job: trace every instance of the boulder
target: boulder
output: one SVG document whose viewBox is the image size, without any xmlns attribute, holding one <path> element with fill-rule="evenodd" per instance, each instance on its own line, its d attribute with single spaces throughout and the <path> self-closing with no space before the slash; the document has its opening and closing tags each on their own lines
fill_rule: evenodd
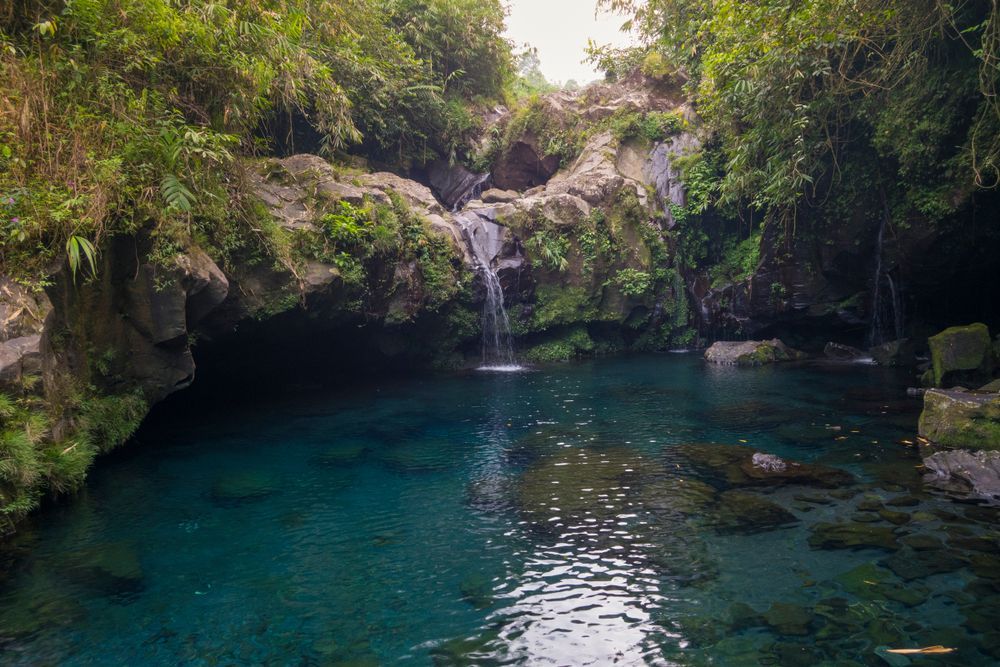
<svg viewBox="0 0 1000 667">
<path fill-rule="evenodd" d="M 514 190 L 503 190 L 495 188 L 491 188 L 482 193 L 481 199 L 485 204 L 500 203 L 512 203 L 522 196 Z"/>
<path fill-rule="evenodd" d="M 842 522 L 840 523 L 818 523 L 813 526 L 811 535 L 808 541 L 811 548 L 832 550 L 843 549 L 880 549 L 888 551 L 896 551 L 901 547 L 893 528 L 865 524 Z"/>
<path fill-rule="evenodd" d="M 935 453 L 924 459 L 924 464 L 929 472 L 925 477 L 926 482 L 941 489 L 957 494 L 989 499 L 1000 499 L 1000 451 L 984 451 L 972 452 L 965 450 L 954 450 Z"/>
<path fill-rule="evenodd" d="M 451 164 L 444 160 L 437 160 L 428 165 L 427 172 L 428 182 L 440 201 L 450 210 L 460 209 L 470 200 L 478 197 L 490 178 L 489 173 L 481 174 L 473 172 L 460 164 Z"/>
<path fill-rule="evenodd" d="M 41 371 L 40 333 L 0 342 L 0 387 L 10 387 L 18 389 L 23 377 Z"/>
<path fill-rule="evenodd" d="M 993 354 L 992 343 L 987 326 L 981 322 L 965 326 L 951 327 L 928 339 L 931 356 L 931 368 L 928 375 L 929 385 L 940 387 L 971 379 L 990 380 L 993 368 Z"/>
<path fill-rule="evenodd" d="M 924 408 L 919 421 L 919 434 L 938 445 L 977 450 L 1000 450 L 1000 395 L 993 393 L 976 393 L 959 390 L 930 389 L 924 395 Z"/>
<path fill-rule="evenodd" d="M 854 361 L 865 358 L 867 355 L 863 351 L 848 345 L 832 342 L 828 342 L 824 348 L 824 355 L 826 358 L 838 361 Z"/>
<path fill-rule="evenodd" d="M 705 359 L 710 362 L 718 364 L 744 366 L 758 366 L 771 363 L 803 359 L 806 355 L 787 346 L 779 339 L 774 339 L 767 341 L 719 341 L 713 344 L 705 353 Z"/>
</svg>

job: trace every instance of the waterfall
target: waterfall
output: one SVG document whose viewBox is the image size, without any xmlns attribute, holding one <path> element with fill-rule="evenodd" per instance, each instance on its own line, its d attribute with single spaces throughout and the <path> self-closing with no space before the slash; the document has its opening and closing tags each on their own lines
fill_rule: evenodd
<svg viewBox="0 0 1000 667">
<path fill-rule="evenodd" d="M 459 211 L 467 204 L 474 199 L 481 197 L 484 188 L 491 178 L 491 173 L 477 174 L 473 180 L 464 184 L 465 188 L 458 196 L 452 208 L 453 213 Z"/>
<path fill-rule="evenodd" d="M 899 290 L 889 271 L 885 270 L 883 265 L 884 235 L 890 216 L 887 206 L 881 220 L 877 237 L 875 260 L 875 270 L 872 282 L 871 315 L 870 324 L 867 340 L 868 346 L 873 347 L 894 340 L 898 340 L 904 337 L 904 322 L 902 302 Z"/>
<path fill-rule="evenodd" d="M 494 262 L 503 247 L 504 228 L 484 218 L 475 211 L 455 213 L 473 256 L 477 270 L 482 277 L 485 289 L 485 299 L 482 318 L 482 370 L 514 371 L 521 369 L 515 358 L 509 319 L 505 307 L 502 286 Z"/>
</svg>

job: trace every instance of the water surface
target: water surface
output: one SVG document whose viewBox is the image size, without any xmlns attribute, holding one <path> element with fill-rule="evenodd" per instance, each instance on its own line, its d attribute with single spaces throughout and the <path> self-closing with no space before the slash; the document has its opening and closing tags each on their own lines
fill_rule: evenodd
<svg viewBox="0 0 1000 667">
<path fill-rule="evenodd" d="M 694 355 L 662 355 L 601 360 L 522 373 L 471 373 L 379 382 L 345 391 L 319 391 L 212 415 L 160 414 L 124 452 L 101 461 L 79 498 L 45 511 L 4 550 L 0 579 L 0 659 L 6 664 L 243 664 L 818 665 L 883 665 L 884 648 L 943 644 L 958 651 L 913 664 L 993 664 L 1000 655 L 1000 637 L 993 627 L 1000 611 L 1000 562 L 994 510 L 928 494 L 921 485 L 913 440 L 919 403 L 905 397 L 906 376 L 865 366 L 793 366 L 745 369 L 706 366 Z M 793 483 L 777 485 L 747 475 L 745 459 L 757 451 L 818 466 Z"/>
</svg>

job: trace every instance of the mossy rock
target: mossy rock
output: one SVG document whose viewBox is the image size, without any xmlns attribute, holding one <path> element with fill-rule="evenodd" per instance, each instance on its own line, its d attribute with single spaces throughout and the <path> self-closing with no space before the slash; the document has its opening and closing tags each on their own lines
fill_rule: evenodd
<svg viewBox="0 0 1000 667">
<path fill-rule="evenodd" d="M 965 326 L 951 327 L 928 339 L 931 357 L 930 381 L 934 387 L 943 387 L 947 383 L 968 378 L 990 379 L 993 367 L 993 346 L 987 326 L 981 323 L 976 323 Z"/>
<path fill-rule="evenodd" d="M 924 394 L 924 408 L 919 421 L 919 434 L 936 444 L 951 447 L 978 450 L 1000 450 L 1000 395 L 971 393 L 953 390 L 930 389 Z"/>
<path fill-rule="evenodd" d="M 779 362 L 799 360 L 805 358 L 805 354 L 789 347 L 777 338 L 767 341 L 719 341 L 713 344 L 705 353 L 705 359 L 710 362 L 725 365 L 748 366 L 759 366 Z"/>
</svg>

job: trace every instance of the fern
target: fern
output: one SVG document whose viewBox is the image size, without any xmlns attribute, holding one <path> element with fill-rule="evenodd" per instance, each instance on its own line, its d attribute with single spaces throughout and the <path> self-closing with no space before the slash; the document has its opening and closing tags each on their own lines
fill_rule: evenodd
<svg viewBox="0 0 1000 667">
<path fill-rule="evenodd" d="M 160 186 L 160 190 L 169 210 L 171 209 L 183 212 L 190 212 L 196 200 L 194 195 L 175 174 L 166 174 L 161 181 Z"/>
</svg>

